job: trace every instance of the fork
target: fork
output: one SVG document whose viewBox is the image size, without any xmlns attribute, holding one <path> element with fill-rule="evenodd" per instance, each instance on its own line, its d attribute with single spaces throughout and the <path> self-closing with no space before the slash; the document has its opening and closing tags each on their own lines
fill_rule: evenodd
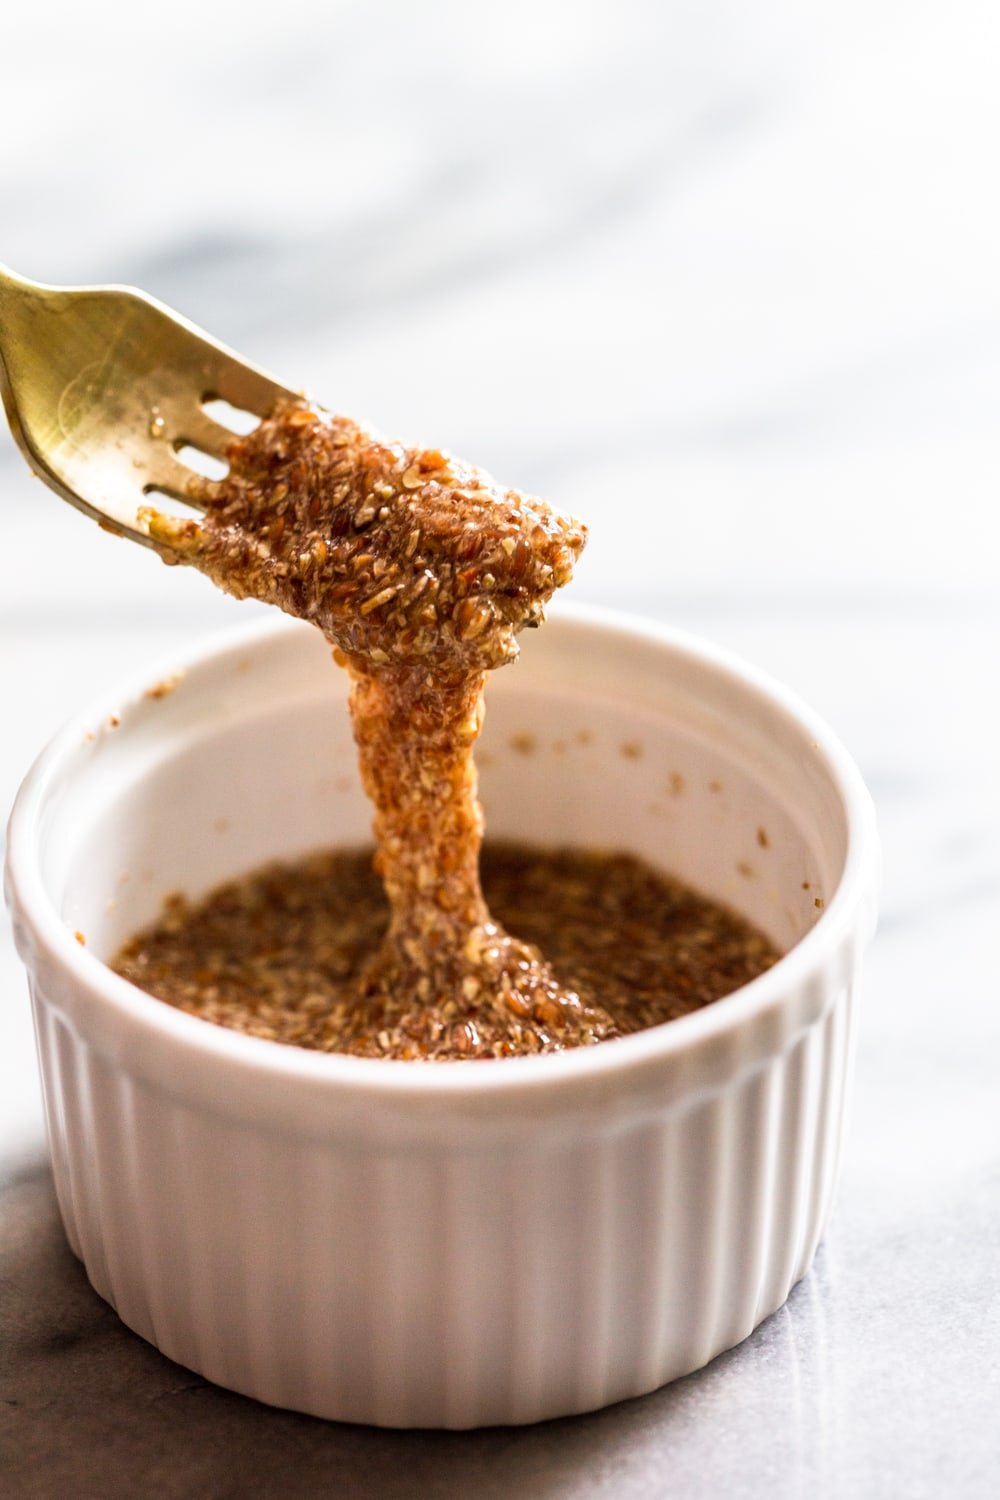
<svg viewBox="0 0 1000 1500">
<path fill-rule="evenodd" d="M 170 547 L 149 535 L 141 511 L 154 491 L 199 508 L 190 488 L 199 475 L 179 456 L 187 448 L 220 460 L 237 434 L 205 410 L 208 403 L 223 402 L 259 420 L 269 416 L 279 403 L 300 397 L 153 298 L 127 286 L 57 288 L 24 280 L 0 265 L 0 391 L 13 434 L 33 471 L 64 498 L 112 532 L 153 548 L 169 559 Z"/>
</svg>

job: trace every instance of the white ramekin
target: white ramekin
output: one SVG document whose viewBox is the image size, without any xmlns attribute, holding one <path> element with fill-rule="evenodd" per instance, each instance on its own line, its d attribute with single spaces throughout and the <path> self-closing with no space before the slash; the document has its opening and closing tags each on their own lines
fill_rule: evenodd
<svg viewBox="0 0 1000 1500">
<path fill-rule="evenodd" d="M 26 778 L 10 823 L 7 884 L 18 946 L 29 972 L 56 1188 L 68 1238 L 94 1286 L 129 1326 L 176 1361 L 260 1400 L 332 1418 L 394 1426 L 472 1427 L 581 1412 L 656 1388 L 739 1342 L 780 1305 L 810 1265 L 833 1195 L 842 1137 L 860 953 L 874 926 L 877 853 L 872 806 L 855 767 L 827 727 L 783 688 L 710 646 L 654 625 L 582 609 L 563 613 L 525 642 L 522 662 L 491 679 L 480 779 L 492 834 L 633 850 L 743 911 L 790 951 L 771 971 L 698 1014 L 614 1043 L 561 1055 L 494 1062 L 415 1065 L 322 1055 L 238 1035 L 168 1008 L 114 975 L 100 961 L 176 887 L 195 893 L 267 859 L 368 837 L 369 812 L 358 787 L 342 677 L 313 631 L 281 620 L 189 654 L 174 691 L 151 695 L 156 673 L 68 725 Z"/>
</svg>

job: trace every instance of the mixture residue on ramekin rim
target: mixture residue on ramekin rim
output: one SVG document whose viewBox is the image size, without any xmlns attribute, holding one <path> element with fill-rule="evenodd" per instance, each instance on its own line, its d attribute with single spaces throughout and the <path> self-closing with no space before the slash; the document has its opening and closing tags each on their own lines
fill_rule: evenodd
<svg viewBox="0 0 1000 1500">
<path fill-rule="evenodd" d="M 262 599 L 318 626 L 351 679 L 350 707 L 364 788 L 374 805 L 375 867 L 389 902 L 385 934 L 361 953 L 348 995 L 310 988 L 289 958 L 287 991 L 275 1012 L 273 978 L 243 1006 L 218 1008 L 220 950 L 190 973 L 204 972 L 207 997 L 199 1012 L 245 1029 L 254 1004 L 268 1011 L 270 1034 L 305 1045 L 404 1059 L 499 1057 L 558 1050 L 612 1039 L 634 1028 L 617 1003 L 603 1004 L 592 986 L 564 982 L 534 943 L 511 933 L 490 913 L 479 878 L 483 823 L 472 750 L 482 723 L 486 673 L 517 658 L 519 631 L 539 625 L 551 594 L 569 580 L 586 538 L 586 527 L 536 499 L 499 486 L 484 472 L 438 450 L 419 450 L 387 442 L 354 421 L 304 404 L 288 404 L 228 449 L 229 473 L 220 482 L 201 481 L 196 495 L 206 509 L 198 521 L 145 512 L 150 535 L 232 595 Z M 114 967 L 153 992 L 197 1010 L 189 985 L 181 998 L 141 953 L 142 940 L 160 941 L 152 932 L 127 943 Z M 281 910 L 294 902 L 293 877 L 271 871 L 229 887 L 214 900 L 253 907 L 268 889 Z M 176 905 L 162 919 L 184 969 L 184 941 L 196 957 L 198 910 Z M 720 908 L 713 909 L 745 934 L 745 958 L 764 967 L 775 957 L 760 935 Z M 695 932 L 712 931 L 711 903 L 701 902 Z M 328 902 L 333 911 L 339 865 L 331 855 Z M 562 860 L 563 885 L 579 878 Z M 552 883 L 538 897 L 559 904 Z M 238 955 L 230 951 L 221 968 L 239 967 Z M 301 1025 L 296 1010 L 321 1012 Z M 287 1028 L 274 1020 L 281 1010 L 291 1013 Z M 754 976 L 743 963 L 737 983 Z"/>
</svg>

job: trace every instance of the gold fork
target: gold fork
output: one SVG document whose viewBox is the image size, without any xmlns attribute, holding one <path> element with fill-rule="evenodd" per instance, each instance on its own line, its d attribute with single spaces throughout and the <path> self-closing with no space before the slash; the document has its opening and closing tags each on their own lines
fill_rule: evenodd
<svg viewBox="0 0 1000 1500">
<path fill-rule="evenodd" d="M 262 420 L 281 402 L 297 396 L 158 301 L 135 289 L 117 286 L 58 288 L 26 281 L 0 265 L 0 391 L 12 431 L 31 468 L 57 493 L 110 530 L 166 554 L 170 549 L 150 536 L 140 511 L 153 491 L 196 505 L 189 490 L 196 474 L 178 455 L 187 447 L 219 460 L 236 434 L 206 411 L 206 404 L 219 400 Z"/>
</svg>

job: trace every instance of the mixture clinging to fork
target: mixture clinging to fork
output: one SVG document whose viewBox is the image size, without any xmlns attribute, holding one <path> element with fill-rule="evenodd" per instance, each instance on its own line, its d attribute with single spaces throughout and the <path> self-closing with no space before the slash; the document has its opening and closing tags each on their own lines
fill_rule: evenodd
<svg viewBox="0 0 1000 1500">
<path fill-rule="evenodd" d="M 384 947 L 362 980 L 364 1003 L 346 1020 L 348 1049 L 408 1056 L 468 1056 L 471 1035 L 484 1056 L 557 1049 L 616 1035 L 610 1016 L 563 989 L 536 950 L 506 933 L 490 918 L 479 883 L 482 820 L 471 748 L 481 729 L 486 672 L 517 657 L 517 631 L 540 623 L 546 601 L 568 579 L 585 540 L 585 527 L 440 451 L 411 449 L 383 441 L 354 422 L 303 404 L 288 404 L 229 449 L 230 474 L 219 483 L 198 482 L 192 494 L 206 509 L 200 520 L 170 518 L 148 507 L 143 514 L 152 538 L 236 596 L 260 598 L 319 626 L 352 677 L 351 708 L 365 788 L 374 803 L 377 862 L 393 914 Z M 442 1002 L 458 997 L 461 1011 L 454 1026 L 438 1025 Z"/>
</svg>

